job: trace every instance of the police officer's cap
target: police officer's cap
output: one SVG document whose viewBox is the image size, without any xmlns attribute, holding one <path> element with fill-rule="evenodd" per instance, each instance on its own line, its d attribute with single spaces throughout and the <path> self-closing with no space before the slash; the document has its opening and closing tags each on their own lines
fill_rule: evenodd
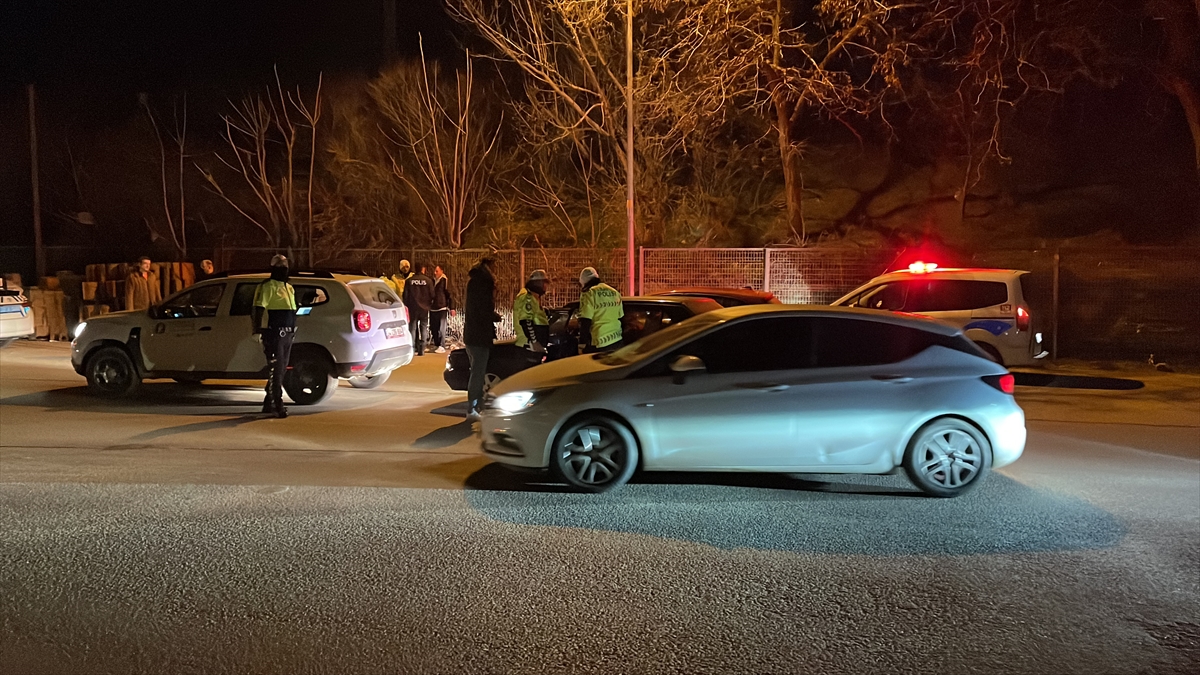
<svg viewBox="0 0 1200 675">
<path fill-rule="evenodd" d="M 531 272 L 527 280 L 527 283 L 537 282 L 538 281 L 550 281 L 549 277 L 544 269 L 536 269 Z"/>
<path fill-rule="evenodd" d="M 581 272 L 579 278 L 579 282 L 582 286 L 594 279 L 598 279 L 599 275 L 594 267 L 589 266 L 584 268 Z"/>
<path fill-rule="evenodd" d="M 276 254 L 270 261 L 270 267 L 288 267 L 289 265 L 288 259 L 284 255 L 280 254 Z"/>
</svg>

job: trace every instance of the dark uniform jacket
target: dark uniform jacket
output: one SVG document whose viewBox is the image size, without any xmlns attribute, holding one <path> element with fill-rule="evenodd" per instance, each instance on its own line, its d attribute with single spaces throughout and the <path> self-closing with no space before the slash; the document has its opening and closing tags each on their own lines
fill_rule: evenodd
<svg viewBox="0 0 1200 675">
<path fill-rule="evenodd" d="M 428 314 L 433 302 L 433 281 L 426 275 L 418 273 L 409 277 L 405 283 L 403 294 L 403 301 L 410 314 L 416 316 Z"/>
<path fill-rule="evenodd" d="M 448 290 L 448 282 L 447 277 L 443 276 L 434 280 L 434 284 L 433 297 L 431 309 L 436 311 L 440 310 L 455 309 L 453 299 Z"/>
<path fill-rule="evenodd" d="M 464 344 L 472 346 L 492 345 L 496 336 L 495 323 L 501 319 L 496 313 L 494 300 L 495 280 L 491 272 L 483 265 L 477 265 L 470 270 L 466 294 L 464 325 Z"/>
</svg>

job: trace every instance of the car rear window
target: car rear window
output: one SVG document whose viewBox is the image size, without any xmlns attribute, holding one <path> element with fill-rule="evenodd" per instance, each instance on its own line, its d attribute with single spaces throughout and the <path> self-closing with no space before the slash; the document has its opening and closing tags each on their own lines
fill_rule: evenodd
<svg viewBox="0 0 1200 675">
<path fill-rule="evenodd" d="M 899 362 L 912 357 L 932 346 L 937 345 L 980 356 L 981 352 L 963 336 L 949 336 L 912 327 L 856 318 L 822 317 L 816 319 L 814 359 L 815 367 L 842 367 L 880 365 Z"/>
<path fill-rule="evenodd" d="M 906 294 L 902 310 L 916 313 L 940 311 L 964 311 L 984 308 L 1008 303 L 1008 285 L 1001 281 L 968 280 L 960 279 L 922 279 L 905 282 Z"/>
<path fill-rule="evenodd" d="M 396 295 L 392 288 L 382 281 L 374 280 L 368 281 L 353 282 L 348 285 L 360 303 L 378 309 L 389 309 L 400 303 L 400 299 Z"/>
</svg>

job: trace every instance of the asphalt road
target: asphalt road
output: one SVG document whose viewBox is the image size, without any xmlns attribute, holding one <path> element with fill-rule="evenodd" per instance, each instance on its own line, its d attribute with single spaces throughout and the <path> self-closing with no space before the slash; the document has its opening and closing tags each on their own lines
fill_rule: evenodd
<svg viewBox="0 0 1200 675">
<path fill-rule="evenodd" d="M 537 476 L 517 476 L 490 465 L 477 451 L 471 428 L 451 415 L 463 400 L 441 384 L 442 357 L 426 356 L 374 392 L 342 388 L 328 404 L 277 421 L 254 416 L 262 395 L 249 384 L 201 387 L 149 382 L 140 398 L 117 403 L 91 398 L 68 366 L 66 345 L 22 342 L 0 352 L 0 673 L 405 673 L 1191 673 L 1200 667 L 1200 376 L 1128 371 L 1107 374 L 1144 379 L 1146 387 L 1125 392 L 1019 387 L 1031 430 L 1026 456 L 962 499 L 921 498 L 902 477 L 649 474 L 611 496 L 569 495 Z"/>
</svg>

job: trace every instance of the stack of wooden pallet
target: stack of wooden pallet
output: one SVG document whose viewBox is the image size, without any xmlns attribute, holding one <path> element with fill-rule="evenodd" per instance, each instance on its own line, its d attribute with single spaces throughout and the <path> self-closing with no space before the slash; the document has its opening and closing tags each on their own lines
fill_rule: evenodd
<svg viewBox="0 0 1200 675">
<path fill-rule="evenodd" d="M 37 337 L 53 340 L 70 340 L 70 331 L 80 321 L 108 313 L 125 309 L 125 280 L 136 267 L 125 263 L 87 265 L 83 278 L 70 271 L 59 272 L 56 276 L 43 277 L 38 288 L 29 290 L 27 294 L 32 306 Z M 194 284 L 195 274 L 192 263 L 168 263 L 154 263 L 153 270 L 158 278 L 163 299 Z"/>
<path fill-rule="evenodd" d="M 33 313 L 36 337 L 52 340 L 63 340 L 70 339 L 64 308 L 65 297 L 57 277 L 44 277 L 40 288 L 28 289 L 27 294 Z"/>
</svg>

